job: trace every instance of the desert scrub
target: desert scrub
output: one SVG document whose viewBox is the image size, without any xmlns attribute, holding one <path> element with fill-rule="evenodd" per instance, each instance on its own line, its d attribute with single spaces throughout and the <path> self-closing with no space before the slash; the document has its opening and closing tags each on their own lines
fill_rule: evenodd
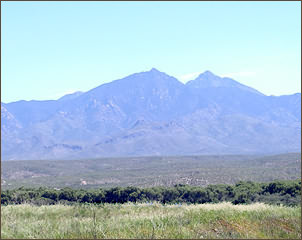
<svg viewBox="0 0 302 240">
<path fill-rule="evenodd" d="M 127 203 L 125 204 L 107 204 L 91 205 L 87 204 L 70 206 L 61 205 L 43 206 L 35 206 L 27 204 L 2 206 L 1 223 L 1 238 L 111 238 L 281 238 L 296 239 L 301 238 L 301 207 L 274 206 L 258 203 L 247 205 L 233 205 L 229 203 L 185 205 L 185 204 L 164 205 L 157 203 L 139 204 Z"/>
</svg>

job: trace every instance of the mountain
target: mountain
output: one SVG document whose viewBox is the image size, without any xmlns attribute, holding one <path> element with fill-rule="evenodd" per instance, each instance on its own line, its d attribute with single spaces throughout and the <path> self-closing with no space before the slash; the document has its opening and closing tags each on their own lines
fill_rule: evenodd
<svg viewBox="0 0 302 240">
<path fill-rule="evenodd" d="M 19 159 L 71 159 L 116 156 L 177 155 L 213 154 L 264 154 L 290 152 L 300 152 L 301 134 L 301 93 L 281 96 L 267 96 L 230 78 L 222 78 L 208 71 L 201 74 L 195 79 L 184 84 L 175 78 L 153 68 L 149 71 L 134 74 L 99 86 L 87 92 L 78 92 L 64 96 L 58 100 L 40 101 L 21 101 L 9 103 L 1 103 L 1 133 L 2 159 L 6 160 Z"/>
</svg>

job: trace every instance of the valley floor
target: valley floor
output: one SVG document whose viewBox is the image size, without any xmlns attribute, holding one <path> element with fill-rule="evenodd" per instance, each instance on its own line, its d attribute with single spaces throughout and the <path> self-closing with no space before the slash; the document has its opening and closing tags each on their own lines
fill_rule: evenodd
<svg viewBox="0 0 302 240">
<path fill-rule="evenodd" d="M 28 204 L 1 206 L 1 238 L 32 238 L 46 239 L 63 238 L 91 239 L 96 238 L 217 238 L 274 238 L 301 239 L 301 207 L 272 206 L 261 203 L 256 203 L 249 205 L 234 205 L 225 202 L 216 204 L 186 204 L 164 205 L 157 203 L 136 204 L 132 203 L 120 204 L 101 204 L 97 205 L 85 204 L 69 206 L 64 205 L 36 206 Z"/>
</svg>

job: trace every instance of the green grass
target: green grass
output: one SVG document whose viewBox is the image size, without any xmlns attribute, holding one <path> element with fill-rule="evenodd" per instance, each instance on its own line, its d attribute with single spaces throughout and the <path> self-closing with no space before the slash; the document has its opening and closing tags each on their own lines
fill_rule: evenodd
<svg viewBox="0 0 302 240">
<path fill-rule="evenodd" d="M 66 206 L 62 205 L 42 206 L 34 206 L 26 204 L 2 206 L 1 211 L 1 238 L 8 238 L 87 238 L 191 238 L 274 238 L 301 239 L 301 207 L 272 206 L 258 203 L 249 205 L 233 205 L 229 203 L 189 205 L 183 205 L 139 204 L 123 204 L 84 205 Z"/>
</svg>

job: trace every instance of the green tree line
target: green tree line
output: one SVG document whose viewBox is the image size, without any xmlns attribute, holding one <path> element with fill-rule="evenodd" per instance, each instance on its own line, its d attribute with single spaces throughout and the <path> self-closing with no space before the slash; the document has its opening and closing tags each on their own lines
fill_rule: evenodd
<svg viewBox="0 0 302 240">
<path fill-rule="evenodd" d="M 216 203 L 224 201 L 232 202 L 234 204 L 247 204 L 255 202 L 262 202 L 272 204 L 281 204 L 291 206 L 295 206 L 301 203 L 301 180 L 293 181 L 275 181 L 267 183 L 259 183 L 248 181 L 241 181 L 234 185 L 220 184 L 203 187 L 178 184 L 173 187 L 160 187 L 142 188 L 130 186 L 131 187 L 116 187 L 108 189 L 97 189 L 91 190 L 64 188 L 59 190 L 48 188 L 25 188 L 23 187 L 12 190 L 6 190 L 1 192 L 1 205 L 29 203 L 39 205 L 47 205 L 61 203 L 67 204 L 82 203 L 93 203 L 97 204 L 104 203 L 148 202 L 151 204 L 154 201 L 160 202 L 164 204 L 185 203 Z"/>
</svg>

